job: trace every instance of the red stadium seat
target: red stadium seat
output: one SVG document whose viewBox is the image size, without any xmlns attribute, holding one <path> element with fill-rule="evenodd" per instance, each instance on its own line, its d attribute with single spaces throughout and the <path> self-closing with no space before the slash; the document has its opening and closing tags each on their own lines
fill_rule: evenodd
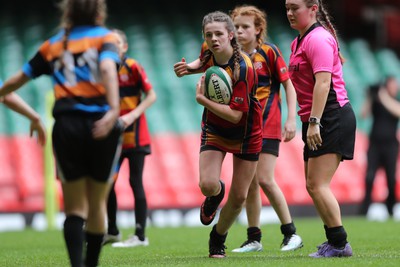
<svg viewBox="0 0 400 267">
<path fill-rule="evenodd" d="M 39 144 L 33 139 L 28 136 L 15 136 L 11 138 L 12 150 L 12 154 L 15 161 L 15 176 L 23 209 L 26 211 L 40 211 L 44 210 L 44 181 L 43 158 L 43 151 Z"/>
<path fill-rule="evenodd" d="M 12 186 L 16 184 L 15 177 L 15 171 L 13 158 L 11 156 L 12 146 L 11 148 L 10 142 L 10 138 L 5 136 L 1 136 L 3 137 L 0 137 L 0 146 L 1 150 L 0 157 L 0 188 L 4 186 Z"/>
<path fill-rule="evenodd" d="M 199 176 L 198 170 L 200 137 L 198 133 L 182 135 L 165 134 L 152 136 L 152 154 L 146 158 L 144 172 L 144 185 L 148 200 L 149 209 L 186 208 L 199 207 L 204 198 L 198 186 Z M 35 212 L 44 210 L 44 194 L 43 151 L 36 141 L 27 136 L 0 137 L 0 198 L 0 212 Z M 287 143 L 281 143 L 281 148 L 276 167 L 275 177 L 287 199 L 288 205 L 311 205 L 312 201 L 306 190 L 302 154 L 303 146 L 299 132 L 295 139 Z M 362 200 L 364 192 L 364 182 L 366 163 L 366 152 L 368 145 L 368 137 L 364 134 L 358 132 L 354 160 L 342 162 L 332 181 L 332 188 L 340 203 L 356 204 Z M 134 203 L 128 177 L 128 166 L 124 162 L 116 186 L 119 209 L 134 209 Z M 387 193 L 384 173 L 381 169 L 377 175 L 372 197 L 374 201 L 384 201 Z M 222 167 L 221 178 L 225 181 L 227 192 L 230 188 L 232 175 L 232 156 L 228 154 Z M 60 183 L 57 182 L 57 189 L 61 210 L 63 205 Z M 263 205 L 269 205 L 268 199 L 262 194 Z M 397 183 L 398 193 L 397 198 L 400 199 L 400 183 Z M 396 176 L 400 178 L 400 167 Z"/>
</svg>

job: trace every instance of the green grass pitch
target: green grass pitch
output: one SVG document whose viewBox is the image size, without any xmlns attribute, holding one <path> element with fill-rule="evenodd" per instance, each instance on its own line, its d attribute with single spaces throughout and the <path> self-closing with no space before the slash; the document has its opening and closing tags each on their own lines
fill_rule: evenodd
<svg viewBox="0 0 400 267">
<path fill-rule="evenodd" d="M 227 238 L 227 259 L 208 259 L 208 236 L 212 226 L 196 227 L 160 228 L 150 227 L 146 230 L 151 246 L 132 248 L 113 248 L 108 245 L 102 251 L 100 262 L 100 266 L 122 266 L 241 266 L 294 266 L 298 267 L 331 266 L 400 266 L 400 222 L 392 220 L 384 222 L 372 222 L 360 217 L 344 217 L 343 222 L 347 230 L 350 242 L 353 248 L 354 256 L 349 258 L 335 258 L 317 259 L 309 258 L 308 254 L 316 251 L 316 246 L 325 241 L 322 223 L 318 218 L 301 218 L 295 219 L 298 234 L 303 238 L 304 245 L 302 249 L 292 252 L 280 252 L 279 247 L 282 238 L 278 224 L 270 224 L 262 225 L 263 235 L 262 241 L 265 251 L 245 254 L 235 254 L 230 251 L 238 246 L 245 240 L 246 232 L 246 226 L 235 224 L 230 231 Z M 10 267 L 33 266 L 44 267 L 69 266 L 62 231 L 58 230 L 42 232 L 31 230 L 16 232 L 0 232 L 0 266 Z M 132 233 L 133 229 L 122 229 L 125 238 Z"/>
</svg>

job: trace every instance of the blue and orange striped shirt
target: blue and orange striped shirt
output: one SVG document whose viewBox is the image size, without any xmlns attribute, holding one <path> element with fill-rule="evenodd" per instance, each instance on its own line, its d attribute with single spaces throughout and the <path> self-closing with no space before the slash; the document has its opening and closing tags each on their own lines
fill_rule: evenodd
<svg viewBox="0 0 400 267">
<path fill-rule="evenodd" d="M 105 96 L 106 91 L 102 83 L 99 68 L 99 64 L 103 59 L 110 58 L 118 64 L 119 60 L 116 35 L 109 30 L 101 26 L 78 26 L 71 29 L 68 37 L 67 44 L 67 51 L 64 50 L 64 30 L 60 30 L 59 33 L 49 39 L 42 44 L 34 57 L 27 63 L 23 67 L 23 71 L 29 78 L 35 78 L 44 74 L 51 75 L 53 81 L 55 98 L 56 100 L 53 111 L 55 117 L 61 113 L 75 111 L 87 113 L 103 113 L 110 109 Z"/>
</svg>

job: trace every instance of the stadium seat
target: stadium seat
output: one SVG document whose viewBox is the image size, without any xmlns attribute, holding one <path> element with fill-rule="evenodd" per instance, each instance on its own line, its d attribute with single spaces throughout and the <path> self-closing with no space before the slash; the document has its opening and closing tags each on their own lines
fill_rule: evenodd
<svg viewBox="0 0 400 267">
<path fill-rule="evenodd" d="M 15 168 L 11 150 L 14 148 L 10 145 L 10 141 L 11 137 L 5 136 L 0 136 L 0 145 L 1 149 L 0 158 L 0 188 L 8 186 L 16 186 L 15 175 Z"/>
<path fill-rule="evenodd" d="M 12 186 L 0 185 L 0 212 L 7 213 L 7 212 L 11 212 L 22 211 L 23 207 L 23 205 L 21 205 L 19 197 L 18 190 L 16 186 Z"/>
<path fill-rule="evenodd" d="M 393 50 L 387 49 L 381 49 L 375 53 L 376 58 L 380 68 L 382 69 L 382 73 L 385 75 L 394 75 L 400 82 L 400 62 L 398 57 Z"/>
<path fill-rule="evenodd" d="M 307 192 L 306 187 L 304 172 L 303 149 L 303 143 L 301 139 L 301 133 L 297 131 L 296 137 L 289 142 L 285 143 L 281 143 L 280 148 L 279 156 L 277 160 L 275 171 L 275 177 L 276 181 L 280 186 L 289 204 L 294 205 L 300 205 L 311 204 L 312 201 Z"/>
<path fill-rule="evenodd" d="M 44 186 L 43 153 L 42 149 L 35 139 L 33 139 L 28 136 L 15 136 L 11 139 L 12 149 L 12 157 L 15 161 L 15 178 L 18 186 L 19 196 L 25 211 L 40 211 L 44 210 Z"/>
<path fill-rule="evenodd" d="M 146 113 L 152 137 L 153 153 L 145 159 L 144 183 L 150 209 L 179 208 L 189 208 L 198 207 L 204 199 L 198 187 L 198 169 L 200 134 L 200 124 L 203 107 L 195 102 L 195 86 L 200 74 L 176 78 L 172 65 L 183 57 L 189 62 L 198 58 L 202 41 L 201 34 L 201 15 L 194 10 L 183 10 L 177 15 L 175 7 L 167 2 L 160 1 L 158 8 L 164 11 L 160 14 L 154 14 L 154 7 L 148 6 L 137 15 L 133 16 L 128 8 L 121 7 L 119 16 L 109 16 L 112 25 L 126 32 L 129 44 L 128 55 L 136 59 L 145 69 L 158 97 L 157 101 Z M 0 105 L 0 158 L 1 166 L 0 179 L 0 212 L 19 211 L 38 211 L 44 209 L 43 161 L 41 148 L 37 146 L 34 139 L 28 137 L 29 121 L 19 115 Z M 400 63 L 394 51 L 387 49 L 373 51 L 363 39 L 340 40 L 341 50 L 347 61 L 344 65 L 344 76 L 351 102 L 358 117 L 367 86 L 380 80 L 382 75 L 393 74 L 400 78 Z M 27 59 L 32 56 L 42 41 L 57 30 L 54 18 L 50 16 L 45 18 L 34 15 L 27 16 L 25 20 L 17 20 L 11 15 L 0 17 L 0 77 L 5 80 L 18 70 Z M 311 205 L 312 201 L 305 187 L 301 133 L 297 133 L 295 140 L 281 144 L 281 149 L 276 168 L 276 180 L 281 187 L 290 205 Z M 334 191 L 341 203 L 354 204 L 361 200 L 363 192 L 363 182 L 366 163 L 365 155 L 368 143 L 369 120 L 358 120 L 358 132 L 356 142 L 356 151 L 354 160 L 341 164 L 332 184 Z M 47 77 L 34 80 L 18 92 L 43 118 L 47 118 L 46 95 L 52 88 L 51 80 Z M 287 63 L 290 55 L 290 44 L 297 34 L 279 21 L 269 21 L 270 40 L 280 48 Z M 127 163 L 123 164 L 116 187 L 120 209 L 134 209 L 132 193 L 129 184 Z M 228 155 L 222 168 L 221 176 L 229 191 L 232 175 L 232 156 Z M 373 199 L 382 200 L 385 193 L 385 182 L 380 172 Z M 268 199 L 262 194 L 263 204 L 269 204 Z M 283 118 L 286 117 L 285 101 L 283 101 Z M 60 204 L 62 208 L 62 195 L 58 194 Z M 57 182 L 57 191 L 61 192 L 60 186 Z M 400 183 L 398 183 L 399 193 L 400 200 Z M 53 123 L 46 119 L 47 124 Z"/>
<path fill-rule="evenodd" d="M 368 43 L 362 39 L 356 39 L 351 41 L 348 45 L 349 53 L 351 55 L 353 63 L 356 67 L 359 74 L 366 83 L 366 85 L 371 85 L 376 83 L 381 80 L 382 74 Z"/>
</svg>

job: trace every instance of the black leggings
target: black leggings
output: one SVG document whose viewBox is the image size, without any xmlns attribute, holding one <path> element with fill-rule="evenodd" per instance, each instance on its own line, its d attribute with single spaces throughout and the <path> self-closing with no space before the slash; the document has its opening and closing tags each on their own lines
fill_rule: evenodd
<svg viewBox="0 0 400 267">
<path fill-rule="evenodd" d="M 129 167 L 129 179 L 130 185 L 132 189 L 134 197 L 135 217 L 136 221 L 136 225 L 135 234 L 140 237 L 144 237 L 147 215 L 147 202 L 145 193 L 143 185 L 143 174 L 144 164 L 146 153 L 129 151 L 130 152 L 123 152 L 120 157 L 119 166 L 121 166 L 124 159 L 128 159 Z M 108 203 L 108 221 L 109 219 L 108 233 L 115 234 L 118 230 L 116 223 L 117 204 L 117 200 L 115 190 L 115 183 L 114 183 L 110 192 Z"/>
<path fill-rule="evenodd" d="M 386 204 L 389 214 L 393 216 L 393 207 L 396 202 L 396 167 L 399 148 L 399 143 L 389 143 L 375 142 L 371 141 L 368 150 L 367 155 L 368 163 L 365 181 L 365 196 L 362 205 L 362 213 L 366 213 L 370 204 L 372 200 L 371 197 L 373 185 L 377 170 L 381 167 L 383 167 L 385 171 L 386 175 L 386 179 L 388 191 L 388 195 L 386 200 Z"/>
</svg>

